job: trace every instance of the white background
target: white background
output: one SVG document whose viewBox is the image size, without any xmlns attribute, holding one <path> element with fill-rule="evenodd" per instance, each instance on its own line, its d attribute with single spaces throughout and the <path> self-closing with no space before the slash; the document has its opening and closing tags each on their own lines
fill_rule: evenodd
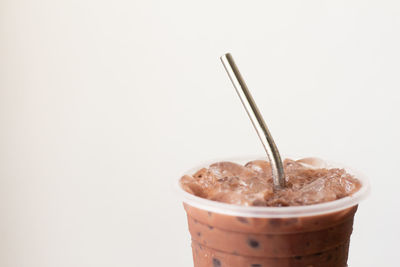
<svg viewBox="0 0 400 267">
<path fill-rule="evenodd" d="M 188 168 L 213 158 L 263 153 L 261 145 L 219 60 L 219 56 L 228 51 L 232 52 L 282 153 L 324 157 L 344 163 L 369 175 L 373 188 L 372 195 L 360 207 L 356 217 L 349 259 L 349 267 L 398 266 L 399 216 L 399 168 L 400 6 L 397 1 L 294 1 L 134 1 L 110 1 L 86 0 L 56 1 L 0 0 L 0 267 L 141 266 L 192 266 L 190 244 L 183 208 L 171 189 L 171 183 Z"/>
</svg>

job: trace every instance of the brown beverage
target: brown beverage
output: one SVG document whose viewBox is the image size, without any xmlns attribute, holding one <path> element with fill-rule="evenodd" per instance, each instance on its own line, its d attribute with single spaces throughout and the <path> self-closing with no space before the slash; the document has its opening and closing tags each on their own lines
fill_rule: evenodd
<svg viewBox="0 0 400 267">
<path fill-rule="evenodd" d="M 181 188 L 186 191 L 184 195 L 184 205 L 188 218 L 189 229 L 192 239 L 194 267 L 246 267 L 284 267 L 288 266 L 305 267 L 336 267 L 347 266 L 348 251 L 354 216 L 359 201 L 367 192 L 367 182 L 355 178 L 342 169 L 325 167 L 320 160 L 303 159 L 298 161 L 284 160 L 287 188 L 278 192 L 273 192 L 269 163 L 265 161 L 251 161 L 244 166 L 230 162 L 221 162 L 213 164 L 206 168 L 202 168 L 192 175 L 186 175 L 180 179 Z"/>
</svg>

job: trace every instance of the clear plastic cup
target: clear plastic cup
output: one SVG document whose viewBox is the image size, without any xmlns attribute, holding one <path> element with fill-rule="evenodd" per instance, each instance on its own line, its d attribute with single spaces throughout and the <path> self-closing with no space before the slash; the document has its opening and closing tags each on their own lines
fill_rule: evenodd
<svg viewBox="0 0 400 267">
<path fill-rule="evenodd" d="M 341 267 L 347 266 L 348 253 L 354 218 L 359 202 L 367 196 L 369 191 L 369 183 L 365 176 L 342 165 L 330 163 L 324 166 L 330 168 L 342 168 L 359 179 L 362 185 L 359 191 L 350 196 L 334 201 L 313 205 L 289 207 L 263 207 L 241 206 L 213 201 L 195 196 L 184 191 L 181 187 L 178 179 L 176 183 L 176 187 L 182 199 L 187 214 L 189 229 L 191 236 L 194 267 L 287 267 L 291 266 L 302 267 Z M 198 170 L 211 164 L 223 160 L 216 160 L 191 169 L 186 173 L 191 175 Z M 242 164 L 257 158 L 257 157 L 248 158 L 223 159 Z"/>
</svg>

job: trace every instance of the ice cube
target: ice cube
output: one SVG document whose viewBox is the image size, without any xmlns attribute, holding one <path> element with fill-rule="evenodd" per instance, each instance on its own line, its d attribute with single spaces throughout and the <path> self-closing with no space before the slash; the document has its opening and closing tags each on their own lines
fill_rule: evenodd
<svg viewBox="0 0 400 267">
<path fill-rule="evenodd" d="M 319 192 L 323 190 L 325 187 L 325 181 L 323 178 L 319 178 L 314 181 L 304 186 L 303 187 L 303 188 L 299 190 L 303 193 L 315 192 Z"/>
<path fill-rule="evenodd" d="M 242 165 L 231 162 L 217 162 L 219 163 L 212 164 L 209 169 L 216 177 L 221 178 L 233 176 L 239 177 L 244 180 L 248 179 L 249 178 L 257 176 L 257 173 L 250 169 L 243 166 Z"/>
<path fill-rule="evenodd" d="M 200 197 L 207 198 L 207 194 L 203 187 L 198 184 L 199 183 L 194 182 L 190 182 L 190 183 L 183 184 L 182 187 L 185 191 L 192 194 Z"/>
<path fill-rule="evenodd" d="M 264 160 L 255 160 L 247 163 L 245 166 L 246 167 L 258 173 L 265 175 L 271 176 L 271 166 L 269 162 Z"/>
<path fill-rule="evenodd" d="M 317 158 L 310 157 L 308 158 L 303 158 L 295 161 L 303 166 L 307 168 L 316 169 L 327 168 L 327 163 L 321 159 Z"/>
<path fill-rule="evenodd" d="M 265 190 L 270 187 L 271 187 L 271 184 L 268 184 L 266 180 L 265 179 L 261 179 L 257 177 L 253 177 L 246 181 L 247 189 L 246 191 L 250 193 L 257 193 Z"/>
</svg>

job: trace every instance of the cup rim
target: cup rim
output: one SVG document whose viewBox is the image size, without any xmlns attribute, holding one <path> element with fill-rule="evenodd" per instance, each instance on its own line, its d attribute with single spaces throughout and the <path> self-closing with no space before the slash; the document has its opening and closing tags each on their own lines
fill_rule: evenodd
<svg viewBox="0 0 400 267">
<path fill-rule="evenodd" d="M 233 216 L 263 218 L 279 218 L 302 217 L 326 214 L 345 209 L 355 206 L 369 195 L 370 191 L 370 185 L 368 179 L 365 175 L 346 166 L 332 161 L 323 160 L 326 164 L 326 168 L 342 168 L 351 174 L 361 182 L 361 188 L 352 195 L 333 201 L 303 206 L 275 207 L 239 206 L 241 205 L 224 203 L 202 198 L 191 194 L 182 189 L 180 185 L 180 180 L 182 176 L 175 180 L 174 185 L 176 191 L 184 203 L 196 208 L 216 213 Z M 230 161 L 243 164 L 251 160 L 261 159 L 265 160 L 265 156 L 261 156 L 234 157 L 214 160 L 206 162 L 188 170 L 184 174 L 193 174 L 198 170 L 219 161 Z M 284 158 L 299 159 L 304 157 L 291 157 L 289 156 Z M 319 157 L 315 159 L 321 160 Z"/>
</svg>

